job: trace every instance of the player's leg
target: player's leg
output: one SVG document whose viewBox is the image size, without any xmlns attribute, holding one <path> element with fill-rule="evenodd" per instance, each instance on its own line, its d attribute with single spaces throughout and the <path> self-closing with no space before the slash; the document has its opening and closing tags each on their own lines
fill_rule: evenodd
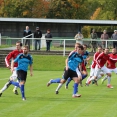
<svg viewBox="0 0 117 117">
<path fill-rule="evenodd" d="M 51 79 L 47 84 L 47 88 L 48 87 L 53 83 L 60 83 L 61 79 L 59 78 L 55 79 Z"/>
<path fill-rule="evenodd" d="M 78 77 L 80 81 L 79 83 L 81 87 L 82 85 L 82 74 L 77 67 L 76 72 Z"/>
<path fill-rule="evenodd" d="M 101 71 L 102 70 L 97 67 L 99 66 L 96 66 L 94 71 L 94 75 L 89 79 L 88 83 L 89 85 L 91 81 L 94 80 L 95 84 L 98 85 L 97 82 L 97 78 L 99 75 Z"/>
<path fill-rule="evenodd" d="M 64 73 L 62 79 L 58 78 L 56 79 L 52 79 L 47 83 L 47 87 L 51 85 L 49 84 L 55 83 L 59 83 L 59 84 L 56 90 L 56 94 L 60 93 L 58 92 L 59 90 L 66 81 L 67 80 L 69 76 L 68 77 L 69 73 L 69 68 L 68 70 L 64 69 Z"/>
<path fill-rule="evenodd" d="M 11 85 L 11 81 L 10 83 L 11 79 L 12 81 L 16 79 L 17 79 L 17 75 L 16 70 L 14 70 L 12 75 L 10 76 L 10 80 L 8 80 L 8 81 L 3 87 L 0 91 L 0 97 L 4 91 Z M 16 86 L 14 92 L 16 94 L 18 94 Z"/>
<path fill-rule="evenodd" d="M 109 88 L 113 88 L 114 87 L 110 84 L 111 82 L 111 69 L 108 69 L 105 65 L 102 69 L 103 71 L 107 76 L 108 81 L 107 84 L 108 89 Z"/>
<path fill-rule="evenodd" d="M 22 97 L 22 100 L 26 100 L 25 93 L 25 84 L 27 76 L 27 72 L 19 70 L 20 71 L 17 71 L 19 82 L 20 80 L 19 86 L 20 84 L 20 89 Z"/>
<path fill-rule="evenodd" d="M 95 69 L 91 67 L 90 74 L 91 75 L 87 78 L 86 82 L 86 86 L 88 86 L 90 84 L 89 79 L 94 75 L 94 71 Z M 89 83 L 89 84 L 88 85 L 88 83 Z"/>
<path fill-rule="evenodd" d="M 68 86 L 72 79 L 72 78 L 69 77 L 66 82 L 65 87 L 65 89 L 68 89 Z"/>
<path fill-rule="evenodd" d="M 3 87 L 0 91 L 0 97 L 1 97 L 3 92 L 11 85 L 10 80 L 8 80 L 8 81 Z"/>
<path fill-rule="evenodd" d="M 71 96 L 74 98 L 81 97 L 81 95 L 76 93 L 78 93 L 78 85 L 80 81 L 81 80 L 77 77 L 73 77 L 74 83 L 73 95 Z"/>
</svg>

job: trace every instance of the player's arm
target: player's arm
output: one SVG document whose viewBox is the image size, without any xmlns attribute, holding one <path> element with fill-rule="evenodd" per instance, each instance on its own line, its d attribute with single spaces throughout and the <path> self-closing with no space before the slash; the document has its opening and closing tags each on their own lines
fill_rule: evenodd
<svg viewBox="0 0 117 117">
<path fill-rule="evenodd" d="M 103 56 L 103 53 L 102 53 L 98 55 L 96 59 L 96 62 L 98 66 L 98 68 L 101 68 L 100 64 L 100 60 Z"/>
<path fill-rule="evenodd" d="M 29 63 L 30 65 L 30 76 L 34 75 L 33 74 L 33 70 L 32 63 L 33 65 L 33 60 L 32 55 L 31 57 L 30 55 L 31 59 Z"/>
<path fill-rule="evenodd" d="M 68 69 L 68 57 L 65 61 L 66 69 L 67 71 Z"/>
<path fill-rule="evenodd" d="M 88 61 L 92 58 L 89 56 L 85 59 Z"/>
<path fill-rule="evenodd" d="M 12 60 L 11 63 L 11 72 L 15 71 L 14 70 L 14 60 Z"/>
<path fill-rule="evenodd" d="M 13 52 L 11 52 L 5 57 L 5 61 L 6 67 L 10 69 L 10 61 L 13 57 Z"/>
<path fill-rule="evenodd" d="M 31 63 L 30 68 L 30 76 L 33 76 L 33 67 Z"/>
</svg>

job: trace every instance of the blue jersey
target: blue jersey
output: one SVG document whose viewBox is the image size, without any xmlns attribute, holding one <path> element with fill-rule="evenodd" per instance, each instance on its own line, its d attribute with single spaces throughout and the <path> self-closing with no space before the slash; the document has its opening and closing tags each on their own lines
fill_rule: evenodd
<svg viewBox="0 0 117 117">
<path fill-rule="evenodd" d="M 26 55 L 25 56 L 22 52 L 22 54 L 18 55 L 16 59 L 13 61 L 18 63 L 18 68 L 17 66 L 16 70 L 20 70 L 27 71 L 28 69 L 28 65 L 32 65 L 33 61 L 33 60 L 30 54 Z"/>
<path fill-rule="evenodd" d="M 68 58 L 68 65 L 69 69 L 74 70 L 72 71 L 76 71 L 76 67 L 77 68 L 79 64 L 83 62 L 83 58 L 81 54 L 80 56 L 77 52 L 73 52 Z"/>
<path fill-rule="evenodd" d="M 84 61 L 89 55 L 89 52 L 87 51 L 85 51 L 82 56 L 83 56 Z"/>
</svg>

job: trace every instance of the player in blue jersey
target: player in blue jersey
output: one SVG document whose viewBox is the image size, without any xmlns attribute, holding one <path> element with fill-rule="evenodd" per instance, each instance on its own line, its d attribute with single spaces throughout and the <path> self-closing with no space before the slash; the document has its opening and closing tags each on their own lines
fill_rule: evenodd
<svg viewBox="0 0 117 117">
<path fill-rule="evenodd" d="M 17 77 L 19 81 L 19 83 L 17 82 L 11 81 L 10 83 L 20 88 L 22 96 L 22 100 L 26 100 L 25 95 L 24 86 L 26 81 L 27 75 L 28 66 L 30 65 L 30 74 L 32 77 L 32 73 L 33 69 L 32 68 L 33 60 L 30 54 L 28 54 L 29 48 L 28 50 L 28 46 L 23 46 L 23 53 L 18 55 L 18 57 L 12 61 L 11 66 L 11 71 L 12 73 L 14 71 L 14 67 L 13 69 L 14 63 L 16 63 L 17 61 L 18 65 L 18 66 L 16 70 L 17 70 L 17 73 L 18 77 Z"/>
<path fill-rule="evenodd" d="M 87 50 L 87 45 L 85 44 L 83 44 L 84 52 L 83 51 L 83 56 L 85 67 L 88 63 L 89 64 L 90 57 L 89 56 L 89 52 Z"/>
<path fill-rule="evenodd" d="M 64 84 L 69 77 L 71 77 L 73 79 L 74 83 L 74 89 L 72 97 L 77 98 L 75 97 L 79 97 L 82 95 L 78 94 L 77 95 L 78 89 L 78 85 L 80 81 L 80 77 L 79 79 L 78 76 L 76 72 L 76 69 L 81 62 L 82 64 L 83 59 L 82 54 L 83 50 L 83 46 L 78 46 L 76 50 L 76 52 L 74 52 L 68 57 L 68 61 L 65 68 L 64 72 L 63 77 L 62 79 L 58 78 L 59 79 L 52 79 L 47 83 L 47 87 L 48 86 L 53 83 L 60 83 Z"/>
</svg>

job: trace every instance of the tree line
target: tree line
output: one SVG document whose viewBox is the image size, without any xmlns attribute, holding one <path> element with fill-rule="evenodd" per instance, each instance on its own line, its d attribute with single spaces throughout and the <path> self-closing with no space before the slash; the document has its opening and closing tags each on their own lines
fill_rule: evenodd
<svg viewBox="0 0 117 117">
<path fill-rule="evenodd" d="M 117 1 L 115 0 L 0 0 L 0 17 L 8 17 L 29 18 L 42 18 L 67 19 L 88 19 L 95 20 L 93 19 L 106 20 L 116 20 L 117 18 Z"/>
</svg>

